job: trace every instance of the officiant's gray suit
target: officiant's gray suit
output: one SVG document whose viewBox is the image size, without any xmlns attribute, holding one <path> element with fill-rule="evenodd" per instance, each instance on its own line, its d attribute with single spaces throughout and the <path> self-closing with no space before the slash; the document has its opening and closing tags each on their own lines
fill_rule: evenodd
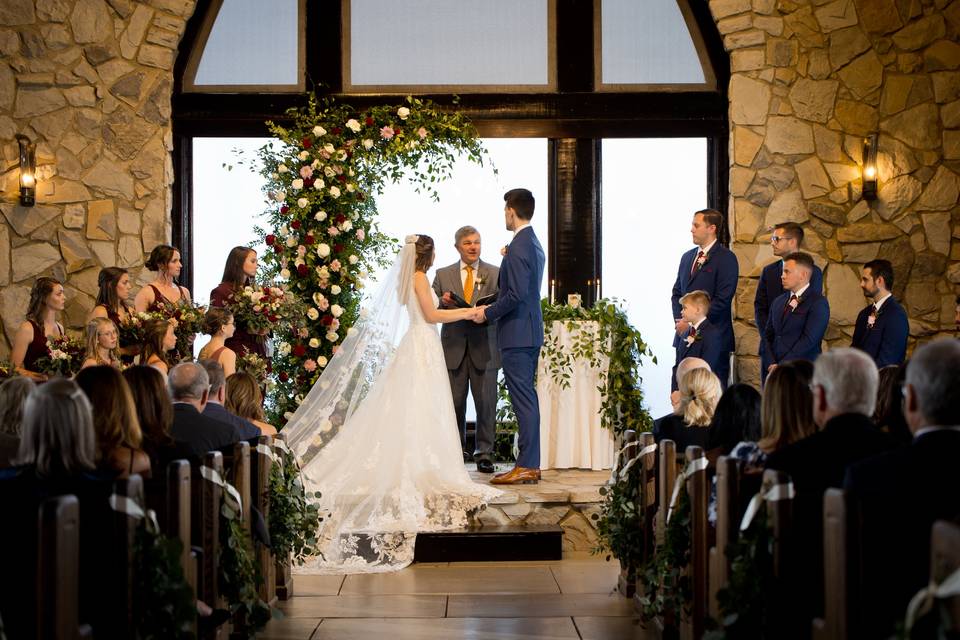
<svg viewBox="0 0 960 640">
<path fill-rule="evenodd" d="M 486 458 L 492 460 L 495 435 L 498 371 L 501 366 L 496 327 L 493 323 L 478 324 L 468 320 L 442 324 L 441 337 L 462 444 L 466 443 L 466 401 L 469 387 L 473 394 L 477 414 L 475 459 Z M 463 282 L 461 274 L 461 260 L 437 270 L 432 286 L 440 299 L 445 291 L 449 291 L 463 298 Z M 472 303 L 483 297 L 497 292 L 499 268 L 480 260 L 477 268 Z"/>
</svg>

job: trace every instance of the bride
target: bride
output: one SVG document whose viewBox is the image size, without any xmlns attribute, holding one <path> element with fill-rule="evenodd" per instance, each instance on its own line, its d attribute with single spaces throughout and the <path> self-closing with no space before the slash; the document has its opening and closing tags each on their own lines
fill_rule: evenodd
<svg viewBox="0 0 960 640">
<path fill-rule="evenodd" d="M 320 491 L 319 502 L 324 518 L 319 535 L 320 553 L 298 570 L 304 573 L 358 573 L 392 571 L 412 563 L 416 533 L 466 526 L 468 512 L 478 509 L 500 493 L 495 488 L 472 482 L 464 467 L 447 371 L 436 324 L 475 318 L 477 309 L 441 310 L 425 273 L 435 260 L 434 241 L 426 235 L 407 237 L 398 257 L 377 294 L 359 318 L 311 390 L 283 430 L 292 449 L 301 457 L 303 482 L 308 492 Z M 320 305 L 324 297 L 318 292 L 313 298 Z"/>
</svg>

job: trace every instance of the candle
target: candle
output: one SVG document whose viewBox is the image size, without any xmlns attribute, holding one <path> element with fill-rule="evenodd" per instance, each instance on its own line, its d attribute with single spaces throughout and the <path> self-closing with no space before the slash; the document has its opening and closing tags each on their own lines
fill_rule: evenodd
<svg viewBox="0 0 960 640">
<path fill-rule="evenodd" d="M 554 304 L 555 302 L 555 287 L 556 283 L 555 279 L 551 279 L 550 284 L 550 304 Z"/>
</svg>

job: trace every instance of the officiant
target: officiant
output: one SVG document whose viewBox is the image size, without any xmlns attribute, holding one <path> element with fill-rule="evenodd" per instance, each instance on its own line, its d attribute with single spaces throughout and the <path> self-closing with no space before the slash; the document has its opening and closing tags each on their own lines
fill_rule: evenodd
<svg viewBox="0 0 960 640">
<path fill-rule="evenodd" d="M 466 444 L 466 406 L 468 390 L 472 391 L 476 412 L 476 433 L 473 457 L 480 472 L 490 473 L 494 472 L 493 451 L 495 438 L 498 370 L 501 366 L 495 325 L 491 323 L 479 324 L 467 320 L 443 324 L 441 337 L 465 461 L 472 459 Z M 480 260 L 481 236 L 473 226 L 464 226 L 455 232 L 455 246 L 460 256 L 460 260 L 446 267 L 437 269 L 433 287 L 440 301 L 440 308 L 451 308 L 489 304 L 498 290 L 499 268 Z"/>
</svg>

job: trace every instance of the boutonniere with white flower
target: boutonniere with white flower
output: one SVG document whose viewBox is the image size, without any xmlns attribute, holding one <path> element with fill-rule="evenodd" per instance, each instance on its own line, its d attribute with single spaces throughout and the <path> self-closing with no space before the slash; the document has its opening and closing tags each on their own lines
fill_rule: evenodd
<svg viewBox="0 0 960 640">
<path fill-rule="evenodd" d="M 789 300 L 788 305 L 791 309 L 791 313 L 796 310 L 799 304 L 799 298 L 795 297 L 793 297 Z"/>
<path fill-rule="evenodd" d="M 875 305 L 867 319 L 867 328 L 872 329 L 875 324 L 877 319 L 881 312 L 881 309 L 877 309 Z"/>
<path fill-rule="evenodd" d="M 690 347 L 696 340 L 696 336 L 692 335 L 688 335 L 685 339 L 687 347 Z"/>
<path fill-rule="evenodd" d="M 697 259 L 697 262 L 698 268 L 701 268 L 705 265 L 709 258 L 709 254 L 702 254 L 704 255 L 700 255 Z"/>
<path fill-rule="evenodd" d="M 480 275 L 478 275 L 475 279 L 475 284 L 477 288 L 482 287 L 485 282 L 486 281 L 484 277 Z"/>
</svg>

